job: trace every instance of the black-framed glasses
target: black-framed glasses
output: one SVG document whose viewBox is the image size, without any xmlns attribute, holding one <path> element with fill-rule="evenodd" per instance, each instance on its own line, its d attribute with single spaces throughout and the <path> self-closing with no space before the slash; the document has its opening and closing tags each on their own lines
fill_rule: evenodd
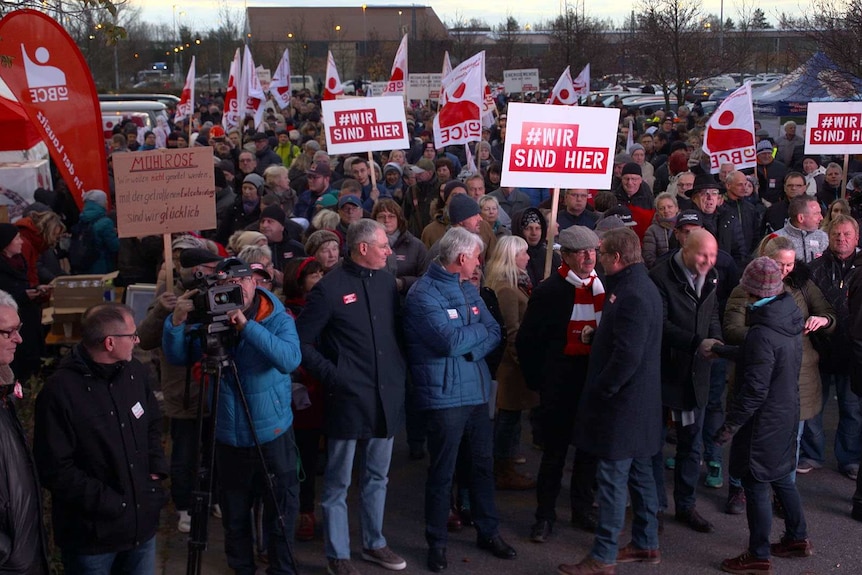
<svg viewBox="0 0 862 575">
<path fill-rule="evenodd" d="M 23 323 L 19 323 L 19 325 L 14 328 L 10 330 L 0 330 L 0 336 L 6 339 L 10 339 L 16 334 L 20 336 L 22 327 L 23 327 Z"/>
<path fill-rule="evenodd" d="M 102 341 L 106 340 L 109 337 L 113 337 L 117 338 L 124 337 L 128 337 L 133 339 L 138 339 L 139 337 L 137 330 L 136 331 L 130 334 L 109 334 L 103 337 Z"/>
</svg>

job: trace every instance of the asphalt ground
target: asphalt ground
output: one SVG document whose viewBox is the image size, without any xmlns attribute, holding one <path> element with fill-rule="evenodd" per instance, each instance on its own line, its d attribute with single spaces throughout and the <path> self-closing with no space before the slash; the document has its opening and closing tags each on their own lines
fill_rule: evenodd
<svg viewBox="0 0 862 575">
<path fill-rule="evenodd" d="M 569 472 L 567 468 L 558 504 L 558 521 L 550 540 L 543 544 L 532 543 L 528 538 L 535 508 L 535 491 L 517 492 L 497 492 L 496 499 L 501 521 L 501 536 L 519 552 L 516 560 L 499 560 L 475 546 L 475 532 L 471 527 L 450 535 L 447 555 L 450 574 L 501 575 L 554 574 L 558 564 L 577 562 L 587 554 L 592 544 L 592 535 L 569 525 L 568 492 Z M 836 471 L 831 444 L 828 448 L 827 467 L 797 477 L 814 552 L 812 557 L 801 559 L 773 559 L 774 575 L 821 575 L 829 573 L 862 574 L 862 524 L 851 519 L 849 514 L 855 483 Z M 699 487 L 697 508 L 701 514 L 715 525 L 715 533 L 698 534 L 673 519 L 671 510 L 660 539 L 662 561 L 660 565 L 625 564 L 616 566 L 620 575 L 659 574 L 697 575 L 718 573 L 720 560 L 737 555 L 746 549 L 748 532 L 745 515 L 730 516 L 722 513 L 728 490 L 726 480 L 722 489 Z M 391 548 L 407 560 L 407 568 L 402 573 L 427 573 L 423 515 L 424 486 L 428 460 L 410 461 L 404 434 L 396 439 L 390 472 L 384 533 Z M 188 546 L 186 536 L 177 532 L 175 514 L 166 507 L 158 542 L 159 574 L 178 575 L 186 573 Z M 223 532 L 219 519 L 211 518 L 209 549 L 204 552 L 201 573 L 209 575 L 230 574 L 223 551 Z M 314 541 L 294 544 L 299 573 L 315 575 L 326 573 L 326 562 L 322 538 L 318 535 Z M 361 544 L 357 493 L 351 488 L 349 501 L 353 563 L 360 573 L 380 575 L 388 571 L 360 559 Z M 522 452 L 528 461 L 518 469 L 537 474 L 541 452 L 524 442 Z M 828 442 L 833 440 L 837 421 L 837 406 L 834 400 L 827 405 L 825 420 Z M 776 519 L 773 524 L 773 539 L 777 540 L 783 532 L 783 522 Z M 673 483 L 672 471 L 666 471 L 666 486 L 670 497 Z M 627 521 L 625 533 L 619 538 L 622 545 L 629 541 L 630 525 Z M 666 456 L 673 456 L 673 446 L 665 445 Z M 265 573 L 265 563 L 259 562 L 258 573 Z M 321 514 L 318 506 L 317 515 L 319 533 Z"/>
</svg>

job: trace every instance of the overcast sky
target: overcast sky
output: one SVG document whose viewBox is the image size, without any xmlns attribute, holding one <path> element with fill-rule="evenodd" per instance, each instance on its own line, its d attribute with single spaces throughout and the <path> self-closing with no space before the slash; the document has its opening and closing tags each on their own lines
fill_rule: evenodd
<svg viewBox="0 0 862 575">
<path fill-rule="evenodd" d="M 461 0 L 435 0 L 430 2 L 416 2 L 432 7 L 444 23 L 452 23 L 458 15 L 466 19 L 481 18 L 493 26 L 502 22 L 509 15 L 515 17 L 522 26 L 528 24 L 532 25 L 549 20 L 559 14 L 563 5 L 559 0 L 546 0 L 487 2 L 465 2 Z M 218 1 L 207 0 L 129 0 L 134 4 L 142 7 L 144 20 L 172 27 L 175 10 L 180 23 L 190 27 L 196 33 L 218 26 Z M 611 18 L 617 25 L 630 15 L 632 8 L 638 4 L 623 0 L 607 0 L 600 2 L 586 2 L 585 15 L 603 19 Z M 765 12 L 769 21 L 776 22 L 779 12 L 801 13 L 801 7 L 808 3 L 791 0 L 760 0 L 755 3 Z M 285 6 L 284 0 L 253 0 L 247 3 L 240 0 L 226 0 L 226 4 L 240 17 L 246 6 Z M 737 19 L 741 2 L 728 0 L 724 4 L 725 18 Z M 703 0 L 704 12 L 719 15 L 721 0 Z M 361 6 L 362 2 L 339 0 L 321 0 L 319 4 L 333 6 Z M 368 1 L 368 6 L 409 6 L 409 2 L 381 1 Z M 752 0 L 747 0 L 749 5 L 755 5 Z"/>
</svg>

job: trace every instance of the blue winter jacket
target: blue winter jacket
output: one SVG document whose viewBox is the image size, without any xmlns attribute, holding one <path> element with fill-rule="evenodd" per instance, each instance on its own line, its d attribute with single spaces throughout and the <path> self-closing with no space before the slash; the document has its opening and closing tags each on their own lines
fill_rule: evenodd
<svg viewBox="0 0 862 575">
<path fill-rule="evenodd" d="M 261 288 L 257 288 L 257 294 L 261 299 L 257 316 L 249 320 L 239 337 L 239 344 L 228 352 L 235 362 L 259 440 L 262 444 L 275 440 L 291 427 L 293 419 L 291 408 L 292 386 L 290 374 L 300 365 L 301 356 L 298 336 L 292 318 L 273 294 Z M 220 389 L 216 440 L 221 443 L 238 447 L 249 447 L 254 445 L 247 417 L 236 391 L 236 383 L 229 369 L 223 373 Z M 162 348 L 168 362 L 178 365 L 186 365 L 188 361 L 197 362 L 201 355 L 200 345 L 196 341 L 189 358 L 187 324 L 173 326 L 171 314 L 165 319 Z"/>
<path fill-rule="evenodd" d="M 119 249 L 119 242 L 117 230 L 115 224 L 107 215 L 106 208 L 90 200 L 85 200 L 80 220 L 84 222 L 93 222 L 93 234 L 95 244 L 90 247 L 100 255 L 88 269 L 77 273 L 96 274 L 105 274 L 117 270 L 117 256 Z"/>
<path fill-rule="evenodd" d="M 475 287 L 467 281 L 460 281 L 459 275 L 448 272 L 438 262 L 433 262 L 424 276 L 417 280 L 407 294 L 404 309 L 404 327 L 407 351 L 415 393 L 415 408 L 420 409 L 440 409 L 481 404 L 489 401 L 491 376 L 484 357 L 498 346 L 501 336 L 500 327 L 489 312 Z"/>
</svg>

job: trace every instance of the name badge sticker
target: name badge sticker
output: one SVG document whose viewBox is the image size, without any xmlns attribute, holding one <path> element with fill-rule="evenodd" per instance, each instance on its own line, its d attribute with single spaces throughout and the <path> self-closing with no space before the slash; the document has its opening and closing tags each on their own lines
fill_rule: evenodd
<svg viewBox="0 0 862 575">
<path fill-rule="evenodd" d="M 458 319 L 459 315 L 458 316 L 458 311 L 455 309 L 447 309 L 447 312 L 449 319 Z"/>
<path fill-rule="evenodd" d="M 132 413 L 136 419 L 140 419 L 142 417 L 144 413 L 144 409 L 142 406 L 140 402 L 136 402 L 136 403 L 131 409 Z"/>
</svg>

